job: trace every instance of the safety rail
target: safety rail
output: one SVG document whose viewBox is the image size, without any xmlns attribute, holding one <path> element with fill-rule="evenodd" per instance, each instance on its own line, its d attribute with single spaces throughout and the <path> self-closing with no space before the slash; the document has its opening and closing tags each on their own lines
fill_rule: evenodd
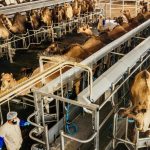
<svg viewBox="0 0 150 150">
<path fill-rule="evenodd" d="M 58 69 L 59 69 L 66 65 L 71 64 L 74 66 L 78 63 L 74 62 L 69 62 L 65 61 L 67 62 L 63 62 L 55 64 L 51 67 L 45 70 L 42 71 L 44 72 L 41 72 L 38 74 L 30 78 L 16 86 L 9 90 L 2 93 L 1 92 L 0 99 L 0 104 L 6 103 L 7 102 L 13 98 L 14 97 L 26 91 L 32 87 L 36 84 L 42 81 L 42 79 L 47 77 L 49 74 L 49 76 L 53 73 L 58 71 Z M 44 59 L 46 58 L 50 60 L 52 60 L 48 57 L 42 57 L 41 55 L 40 59 L 44 58 Z M 82 64 L 81 66 L 83 66 Z M 61 75 L 60 76 L 61 78 Z"/>
<path fill-rule="evenodd" d="M 23 12 L 28 11 L 34 9 L 38 9 L 40 8 L 50 6 L 48 7 L 53 6 L 59 4 L 61 4 L 66 2 L 70 2 L 73 0 L 41 0 L 43 1 L 39 0 L 37 1 L 35 1 L 24 3 L 19 4 L 15 5 L 8 6 L 2 7 L 0 7 L 0 12 L 4 14 L 14 14 L 18 12 Z"/>
<path fill-rule="evenodd" d="M 100 77 L 94 82 L 95 89 L 94 92 L 97 89 L 99 89 L 99 91 L 96 96 L 96 93 L 94 93 L 92 98 L 94 102 L 103 94 L 105 90 L 109 88 L 112 84 L 112 80 L 116 80 L 116 81 L 120 79 L 120 76 L 137 62 L 137 59 L 139 59 L 143 56 L 142 55 L 148 54 L 149 57 L 149 47 L 150 37 L 149 37 L 146 39 L 136 47 L 128 54 L 127 54 L 115 64 L 110 68 L 112 68 L 110 72 L 110 70 L 108 70 Z M 79 99 L 84 101 L 87 96 L 88 98 L 88 93 L 87 89 L 84 89 L 79 95 Z M 102 88 L 98 86 L 100 85 L 95 83 L 97 82 L 103 85 L 105 81 L 105 86 Z M 101 106 L 103 107 L 107 101 L 107 99 Z M 110 73 L 114 74 L 112 77 L 110 74 Z"/>
<path fill-rule="evenodd" d="M 33 126 L 38 127 L 41 129 L 41 126 L 39 126 L 41 118 L 41 117 L 43 118 L 42 121 L 45 127 L 44 114 L 43 106 L 44 108 L 43 102 L 45 97 L 47 101 L 45 105 L 49 105 L 47 103 L 49 103 L 55 100 L 56 100 L 56 111 L 57 123 L 59 120 L 59 103 L 57 102 L 61 101 L 61 102 L 70 104 L 75 106 L 82 107 L 89 110 L 94 111 L 98 109 L 97 105 L 93 104 L 87 105 L 89 104 L 83 104 L 79 102 L 74 101 L 67 98 L 64 98 L 63 95 L 64 95 L 63 88 L 64 85 L 63 84 L 62 78 L 60 76 L 61 93 L 61 97 L 59 96 L 54 95 L 49 93 L 50 94 L 43 93 L 39 93 L 39 91 L 37 96 L 37 92 L 35 90 L 34 92 L 35 100 L 34 98 L 35 104 L 35 108 L 36 112 L 29 116 L 28 119 L 28 120 Z M 92 71 L 90 67 L 74 62 L 67 63 L 69 64 L 61 64 L 63 65 L 59 68 L 60 70 L 60 72 L 62 72 L 61 70 L 65 67 L 77 67 L 82 69 L 88 73 L 89 79 L 89 87 L 90 99 L 92 96 Z M 44 68 L 43 66 L 43 62 L 44 63 L 46 59 L 51 59 L 48 57 L 41 57 L 40 62 L 40 66 L 42 73 Z M 31 121 L 31 117 L 32 117 L 35 116 L 35 118 L 36 124 Z M 34 130 L 32 132 L 31 130 L 30 136 L 34 141 L 36 138 L 31 136 L 33 134 Z M 37 106 L 39 105 L 39 100 L 41 104 L 41 106 Z M 43 83 L 45 82 L 44 79 L 42 79 Z M 39 97 L 38 95 L 40 94 L 41 96 Z M 38 116 L 37 114 L 38 111 Z"/>
</svg>

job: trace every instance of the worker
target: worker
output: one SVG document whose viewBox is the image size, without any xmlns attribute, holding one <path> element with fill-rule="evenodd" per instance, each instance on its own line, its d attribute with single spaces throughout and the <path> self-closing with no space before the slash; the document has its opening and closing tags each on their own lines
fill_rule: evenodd
<svg viewBox="0 0 150 150">
<path fill-rule="evenodd" d="M 11 111 L 13 112 L 8 112 L 7 117 L 7 122 L 0 127 L 0 150 L 2 150 L 2 148 L 4 144 L 4 141 L 7 149 L 8 150 L 19 150 L 21 147 L 23 140 L 22 138 L 20 126 L 26 126 L 30 125 L 30 123 L 26 121 L 22 120 L 20 120 L 17 116 L 17 112 Z"/>
</svg>

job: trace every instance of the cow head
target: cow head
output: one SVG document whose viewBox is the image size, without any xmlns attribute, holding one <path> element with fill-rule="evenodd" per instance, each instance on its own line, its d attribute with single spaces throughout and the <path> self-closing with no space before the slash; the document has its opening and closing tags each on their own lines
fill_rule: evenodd
<svg viewBox="0 0 150 150">
<path fill-rule="evenodd" d="M 10 20 L 6 15 L 2 14 L 1 15 L 0 17 L 4 25 L 9 26 L 7 27 L 12 27 L 12 24 Z"/>
<path fill-rule="evenodd" d="M 56 53 L 60 50 L 57 42 L 52 43 L 46 50 L 45 49 L 46 53 L 51 54 Z"/>
<path fill-rule="evenodd" d="M 86 34 L 84 35 L 92 36 L 93 34 L 92 29 L 91 31 L 92 26 L 91 28 L 90 26 L 86 24 L 87 25 L 84 25 L 78 28 L 77 33 Z"/>
<path fill-rule="evenodd" d="M 11 84 L 14 79 L 13 80 L 13 76 L 11 72 L 10 74 L 8 73 L 2 73 L 1 76 L 1 83 L 2 81 L 1 87 L 1 91 L 4 91 L 10 88 L 11 86 L 12 88 Z"/>
</svg>

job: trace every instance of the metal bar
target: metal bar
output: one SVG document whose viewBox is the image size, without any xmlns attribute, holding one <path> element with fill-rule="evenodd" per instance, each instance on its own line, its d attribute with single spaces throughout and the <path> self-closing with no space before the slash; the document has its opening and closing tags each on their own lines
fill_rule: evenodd
<svg viewBox="0 0 150 150">
<path fill-rule="evenodd" d="M 48 127 L 47 124 L 44 128 L 45 132 L 46 144 L 46 150 L 50 150 L 49 140 L 48 131 Z"/>
<path fill-rule="evenodd" d="M 36 111 L 28 117 L 27 120 L 30 124 L 34 126 L 39 128 L 44 129 L 44 127 L 33 122 L 31 120 L 32 117 L 37 115 L 38 112 Z"/>
<path fill-rule="evenodd" d="M 118 140 L 124 142 L 122 143 L 127 143 L 132 145 L 135 146 L 135 144 L 129 141 L 124 140 L 120 138 L 115 138 Z"/>
<path fill-rule="evenodd" d="M 141 39 L 145 40 L 147 38 L 140 37 L 136 37 L 136 36 L 133 38 Z"/>
<path fill-rule="evenodd" d="M 95 150 L 99 150 L 100 148 L 99 147 L 100 143 L 98 142 L 100 142 L 99 135 L 99 122 L 100 124 L 99 117 L 99 112 L 97 109 L 94 113 L 94 117 L 95 121 L 94 126 L 95 126 L 95 130 L 97 133 L 96 137 L 95 138 Z"/>
<path fill-rule="evenodd" d="M 49 94 L 36 90 L 33 92 L 36 93 L 43 95 L 41 96 L 45 96 L 50 97 L 56 99 L 56 101 L 59 101 L 72 104 L 73 105 L 81 107 L 84 107 L 93 111 L 97 110 L 99 107 L 99 105 L 93 104 L 85 104 L 78 101 L 76 101 L 65 98 L 55 95 L 54 95 L 50 93 Z"/>
<path fill-rule="evenodd" d="M 97 79 L 94 81 L 93 86 L 94 84 L 93 91 L 97 94 L 93 94 L 93 100 L 96 101 L 105 91 L 111 87 L 112 83 L 118 82 L 116 81 L 127 71 L 129 67 L 132 68 L 137 62 L 140 59 L 141 55 L 146 55 L 147 52 L 148 54 L 149 47 L 150 37 L 148 38 L 135 48 L 131 52 L 126 55 L 110 68 L 105 72 Z M 87 88 L 81 92 L 78 96 L 79 99 L 85 101 L 85 103 L 87 99 L 86 99 L 89 95 L 87 91 L 89 90 Z M 112 75 L 111 77 L 110 75 L 110 71 Z M 106 85 L 104 86 L 100 86 L 104 84 Z M 149 57 L 149 54 L 148 55 Z M 97 90 L 98 89 L 100 90 Z"/>
<path fill-rule="evenodd" d="M 64 137 L 64 131 L 62 130 L 60 131 L 61 143 L 61 150 L 65 150 L 65 146 Z"/>
<path fill-rule="evenodd" d="M 111 52 L 111 54 L 120 55 L 120 56 L 124 56 L 125 54 L 115 52 Z"/>
<path fill-rule="evenodd" d="M 61 4 L 66 2 L 70 2 L 73 0 L 42 0 L 42 3 L 41 0 L 38 0 L 38 1 L 23 3 L 15 5 L 8 6 L 2 7 L 0 7 L 0 12 L 3 14 L 13 14 L 17 12 L 23 12 L 28 11 L 34 9 L 38 9 L 42 7 L 46 7 L 50 6 L 49 7 L 54 5 Z"/>
<path fill-rule="evenodd" d="M 28 98 L 24 97 L 22 99 L 29 102 L 34 103 L 34 102 L 33 98 L 32 100 Z"/>
<path fill-rule="evenodd" d="M 83 143 L 87 143 L 91 141 L 96 137 L 97 133 L 96 131 L 89 139 L 85 140 L 78 139 L 71 136 L 67 135 L 66 134 L 62 132 L 61 135 L 67 138 L 77 142 Z"/>
<path fill-rule="evenodd" d="M 29 134 L 29 137 L 34 140 L 40 143 L 45 145 L 46 143 L 41 140 L 40 140 L 36 138 L 31 134 L 36 133 L 35 128 L 31 130 Z"/>
</svg>

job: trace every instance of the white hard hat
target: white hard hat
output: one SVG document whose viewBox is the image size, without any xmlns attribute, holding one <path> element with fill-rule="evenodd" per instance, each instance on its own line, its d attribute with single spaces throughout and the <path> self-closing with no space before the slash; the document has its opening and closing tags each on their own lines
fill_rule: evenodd
<svg viewBox="0 0 150 150">
<path fill-rule="evenodd" d="M 7 120 L 11 120 L 17 117 L 17 112 L 13 111 L 9 112 L 7 114 Z"/>
</svg>

